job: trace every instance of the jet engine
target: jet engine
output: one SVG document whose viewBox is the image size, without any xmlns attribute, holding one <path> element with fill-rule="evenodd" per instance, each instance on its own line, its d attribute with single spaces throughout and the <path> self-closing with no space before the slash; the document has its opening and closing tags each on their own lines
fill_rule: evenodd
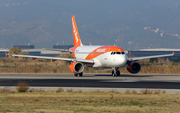
<svg viewBox="0 0 180 113">
<path fill-rule="evenodd" d="M 129 62 L 127 65 L 127 70 L 131 73 L 135 74 L 139 72 L 141 70 L 141 66 L 138 62 L 132 61 L 133 62 Z"/>
<path fill-rule="evenodd" d="M 84 68 L 83 64 L 79 62 L 72 62 L 69 67 L 70 71 L 71 71 L 76 74 L 78 74 L 82 72 L 83 72 Z"/>
</svg>

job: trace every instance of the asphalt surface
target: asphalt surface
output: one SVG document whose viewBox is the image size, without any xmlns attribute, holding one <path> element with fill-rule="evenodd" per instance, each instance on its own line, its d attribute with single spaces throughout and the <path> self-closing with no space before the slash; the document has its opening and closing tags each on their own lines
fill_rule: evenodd
<svg viewBox="0 0 180 113">
<path fill-rule="evenodd" d="M 83 77 L 74 77 L 73 74 L 65 74 L 61 73 L 61 74 L 56 73 L 56 74 L 51 73 L 41 74 L 33 74 L 35 73 L 29 74 L 31 73 L 23 74 L 25 73 L 20 74 L 10 73 L 6 74 L 1 72 L 0 77 L 0 86 L 16 86 L 18 82 L 25 82 L 34 87 L 79 87 L 84 88 L 88 87 L 95 88 L 141 88 L 170 89 L 180 89 L 180 75 L 162 74 L 161 75 L 157 74 L 123 74 L 119 77 L 113 77 L 109 74 L 86 74 L 85 73 Z"/>
</svg>

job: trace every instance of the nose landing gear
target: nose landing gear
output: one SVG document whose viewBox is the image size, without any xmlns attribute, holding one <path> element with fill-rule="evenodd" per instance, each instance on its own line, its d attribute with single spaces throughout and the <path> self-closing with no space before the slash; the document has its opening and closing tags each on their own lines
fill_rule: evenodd
<svg viewBox="0 0 180 113">
<path fill-rule="evenodd" d="M 119 68 L 112 68 L 112 76 L 115 77 L 120 76 L 120 73 Z"/>
</svg>

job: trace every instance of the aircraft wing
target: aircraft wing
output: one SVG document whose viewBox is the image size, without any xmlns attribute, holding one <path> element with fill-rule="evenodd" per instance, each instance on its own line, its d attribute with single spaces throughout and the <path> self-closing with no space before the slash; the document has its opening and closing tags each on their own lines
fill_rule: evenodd
<svg viewBox="0 0 180 113">
<path fill-rule="evenodd" d="M 37 58 L 46 59 L 59 60 L 67 61 L 74 62 L 78 61 L 84 63 L 94 63 L 94 61 L 92 60 L 90 60 L 78 59 L 68 58 L 54 57 L 38 56 L 24 55 L 10 54 L 9 55 L 20 57 L 24 57 L 36 59 Z"/>
<path fill-rule="evenodd" d="M 159 55 L 147 56 L 141 57 L 127 58 L 128 61 L 132 61 L 135 60 L 133 61 L 146 59 L 155 58 L 166 57 L 170 56 L 174 56 L 174 52 L 171 54 Z"/>
</svg>

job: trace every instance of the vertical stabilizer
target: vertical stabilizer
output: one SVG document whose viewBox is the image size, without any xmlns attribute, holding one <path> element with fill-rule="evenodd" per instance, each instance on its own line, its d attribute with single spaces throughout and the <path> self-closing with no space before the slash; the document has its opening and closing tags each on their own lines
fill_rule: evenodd
<svg viewBox="0 0 180 113">
<path fill-rule="evenodd" d="M 82 46 L 82 45 L 79 35 L 76 23 L 75 18 L 75 16 L 72 16 L 72 24 L 73 36 L 74 46 Z"/>
</svg>

